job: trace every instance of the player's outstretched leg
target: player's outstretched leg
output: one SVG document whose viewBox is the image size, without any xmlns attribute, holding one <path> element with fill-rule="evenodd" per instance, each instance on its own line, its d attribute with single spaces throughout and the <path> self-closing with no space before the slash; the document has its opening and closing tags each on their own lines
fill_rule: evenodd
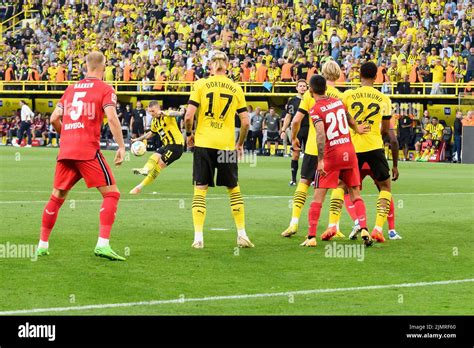
<svg viewBox="0 0 474 348">
<path fill-rule="evenodd" d="M 365 204 L 363 200 L 358 193 L 358 189 L 357 188 L 357 193 L 353 196 L 355 197 L 353 201 L 358 218 L 360 226 L 359 232 L 363 241 L 364 245 L 367 247 L 372 246 L 373 242 L 372 238 L 369 233 L 367 229 L 367 225 L 366 210 Z"/>
<path fill-rule="evenodd" d="M 119 199 L 120 199 L 120 193 L 114 184 L 113 186 L 100 187 L 98 188 L 103 197 L 103 202 L 101 206 L 99 215 L 100 219 L 99 232 L 99 236 L 97 244 L 94 251 L 94 255 L 114 261 L 123 261 L 127 260 L 112 250 L 109 243 L 111 230 L 114 223 Z"/>
<path fill-rule="evenodd" d="M 383 233 L 383 225 L 384 225 L 390 210 L 390 203 L 392 198 L 391 191 L 381 190 L 377 201 L 377 212 L 375 226 L 371 235 L 373 239 L 377 240 L 379 242 L 384 242 L 385 240 Z"/>
<path fill-rule="evenodd" d="M 354 223 L 354 225 L 351 232 L 349 236 L 350 239 L 353 240 L 357 239 L 357 235 L 360 228 L 359 222 L 357 214 L 354 203 L 352 201 L 349 194 L 345 194 L 344 197 L 345 204 L 346 208 L 347 211 Z"/>
<path fill-rule="evenodd" d="M 164 163 L 162 163 L 160 159 L 161 159 L 159 155 L 155 153 L 155 154 L 151 155 L 147 162 L 143 168 L 134 168 L 132 173 L 139 175 L 143 175 L 147 176 L 142 180 L 142 182 L 135 187 L 130 191 L 130 194 L 139 194 L 144 186 L 146 186 L 150 184 L 157 178 L 161 171 L 162 167 L 165 167 Z"/>
<path fill-rule="evenodd" d="M 389 237 L 391 240 L 395 240 L 402 239 L 402 238 L 397 232 L 395 229 L 395 211 L 393 198 L 392 197 L 390 204 L 390 210 L 387 219 L 389 231 Z"/>
<path fill-rule="evenodd" d="M 316 237 L 317 227 L 320 216 L 322 206 L 321 202 L 312 201 L 308 214 L 308 224 L 309 222 L 308 230 L 308 234 L 306 240 L 300 246 L 312 247 L 316 247 L 317 245 Z"/>
<path fill-rule="evenodd" d="M 321 240 L 329 240 L 334 237 L 344 238 L 345 237 L 338 229 L 338 225 L 340 218 L 342 210 L 342 206 L 344 202 L 344 189 L 340 187 L 332 190 L 330 202 L 329 213 L 328 227 L 325 232 L 321 236 Z"/>
<path fill-rule="evenodd" d="M 50 198 L 43 211 L 40 238 L 37 250 L 37 256 L 44 256 L 49 255 L 49 238 L 52 230 L 56 222 L 59 211 L 65 200 L 68 191 L 64 190 L 60 190 L 54 189 L 52 194 Z"/>
<path fill-rule="evenodd" d="M 291 221 L 289 226 L 286 230 L 281 233 L 281 236 L 286 237 L 290 237 L 297 233 L 299 220 L 303 208 L 307 197 L 307 192 L 309 187 L 309 183 L 305 180 L 300 180 L 295 191 L 293 199 L 292 208 L 292 216 Z"/>
<path fill-rule="evenodd" d="M 194 194 L 192 204 L 192 211 L 194 230 L 194 241 L 192 245 L 193 248 L 200 249 L 204 247 L 203 234 L 203 228 L 206 215 L 206 202 L 207 186 L 203 187 L 194 187 Z"/>
<path fill-rule="evenodd" d="M 255 246 L 249 239 L 246 233 L 245 226 L 245 215 L 244 204 L 239 185 L 233 188 L 227 187 L 230 198 L 230 203 L 232 214 L 234 219 L 238 234 L 237 239 L 237 243 L 238 247 L 245 248 L 251 248 Z"/>
</svg>

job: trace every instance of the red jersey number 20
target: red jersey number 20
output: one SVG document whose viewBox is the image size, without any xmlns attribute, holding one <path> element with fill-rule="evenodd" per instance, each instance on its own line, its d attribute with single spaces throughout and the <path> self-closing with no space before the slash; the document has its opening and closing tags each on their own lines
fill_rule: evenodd
<svg viewBox="0 0 474 348">
<path fill-rule="evenodd" d="M 331 112 L 326 115 L 325 122 L 329 125 L 326 132 L 327 138 L 329 141 L 335 138 L 340 136 L 340 134 L 345 135 L 349 133 L 349 128 L 347 122 L 345 109 L 340 108 L 335 113 Z"/>
</svg>

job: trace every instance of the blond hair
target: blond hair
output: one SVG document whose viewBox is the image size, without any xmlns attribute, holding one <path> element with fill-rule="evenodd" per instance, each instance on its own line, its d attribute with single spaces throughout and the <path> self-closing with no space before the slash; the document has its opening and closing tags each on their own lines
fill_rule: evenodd
<svg viewBox="0 0 474 348">
<path fill-rule="evenodd" d="M 86 56 L 86 63 L 88 71 L 94 71 L 99 69 L 100 67 L 105 65 L 105 57 L 102 53 L 97 51 L 93 51 Z"/>
<path fill-rule="evenodd" d="M 225 52 L 220 51 L 216 51 L 213 55 L 210 60 L 210 66 L 211 68 L 214 72 L 221 71 L 225 72 L 226 71 L 229 64 L 229 61 L 227 56 Z"/>
<path fill-rule="evenodd" d="M 323 65 L 322 70 L 322 74 L 325 79 L 329 81 L 336 81 L 340 78 L 341 72 L 341 70 L 339 66 L 335 61 L 331 60 L 329 60 Z"/>
</svg>

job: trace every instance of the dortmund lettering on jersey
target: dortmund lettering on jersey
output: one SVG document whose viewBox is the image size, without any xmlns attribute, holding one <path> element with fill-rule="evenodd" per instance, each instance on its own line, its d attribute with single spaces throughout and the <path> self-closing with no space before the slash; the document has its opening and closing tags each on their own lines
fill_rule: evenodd
<svg viewBox="0 0 474 348">
<path fill-rule="evenodd" d="M 183 137 L 180 131 L 175 117 L 168 117 L 164 116 L 166 117 L 161 117 L 153 118 L 150 126 L 150 130 L 154 133 L 159 135 L 164 145 L 170 145 L 172 144 L 183 145 L 184 143 Z"/>
<path fill-rule="evenodd" d="M 356 134 L 351 130 L 352 140 L 357 153 L 361 153 L 383 148 L 383 142 L 381 134 L 381 125 L 382 119 L 391 120 L 391 102 L 390 98 L 374 88 L 368 86 L 364 86 L 356 89 L 346 91 L 343 95 L 343 101 L 347 108 L 350 114 L 358 124 L 366 124 L 370 126 L 370 131 L 365 134 Z"/>
<path fill-rule="evenodd" d="M 194 83 L 194 88 L 190 95 L 189 104 L 198 107 L 198 113 L 195 137 L 195 145 L 198 147 L 210 148 L 222 150 L 235 150 L 235 114 L 246 111 L 247 107 L 244 95 L 241 87 L 224 75 L 216 75 L 208 78 L 199 80 Z"/>
</svg>

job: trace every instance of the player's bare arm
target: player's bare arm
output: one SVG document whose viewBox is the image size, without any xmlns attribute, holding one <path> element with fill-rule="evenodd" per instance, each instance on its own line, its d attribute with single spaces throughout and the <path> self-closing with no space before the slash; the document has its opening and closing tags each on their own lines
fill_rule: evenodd
<svg viewBox="0 0 474 348">
<path fill-rule="evenodd" d="M 141 136 L 133 139 L 131 139 L 132 144 L 133 143 L 137 141 L 143 141 L 143 140 L 151 138 L 153 136 L 153 132 L 150 131 Z"/>
<path fill-rule="evenodd" d="M 360 134 L 365 134 L 369 132 L 370 131 L 370 127 L 369 127 L 365 124 L 357 124 L 357 123 L 352 116 L 348 113 L 346 113 L 348 125 L 355 133 Z"/>
<path fill-rule="evenodd" d="M 125 146 L 120 122 L 118 118 L 115 106 L 107 106 L 104 110 L 107 117 L 110 129 L 115 140 L 119 147 L 116 153 L 114 160 L 115 166 L 120 166 L 124 160 L 125 154 Z"/>
<path fill-rule="evenodd" d="M 56 107 L 52 114 L 50 118 L 50 122 L 53 126 L 57 133 L 60 134 L 61 132 L 62 125 L 61 120 L 61 118 L 63 114 L 63 109 L 59 107 Z"/>
<path fill-rule="evenodd" d="M 319 174 L 324 175 L 326 174 L 324 170 L 324 151 L 326 139 L 325 131 L 323 122 L 318 122 L 315 124 L 316 132 L 316 137 L 318 152 L 318 165 L 317 170 L 321 173 Z"/>
<path fill-rule="evenodd" d="M 288 112 L 285 116 L 285 117 L 283 120 L 283 124 L 281 128 L 280 135 L 281 138 L 284 139 L 285 139 L 286 135 L 286 131 L 289 126 L 290 126 L 291 116 Z"/>
<path fill-rule="evenodd" d="M 194 121 L 195 114 L 197 110 L 197 107 L 191 104 L 190 103 L 187 107 L 185 117 L 185 127 L 187 139 L 187 146 L 190 147 L 194 147 L 194 136 L 192 132 Z"/>
<path fill-rule="evenodd" d="M 304 114 L 299 111 L 298 111 L 293 119 L 291 123 L 291 137 L 293 150 L 300 150 L 300 143 L 298 138 L 297 137 L 298 133 L 300 129 L 301 123 L 304 117 Z"/>
<path fill-rule="evenodd" d="M 241 122 L 240 133 L 239 138 L 236 145 L 236 148 L 240 155 L 243 151 L 243 145 L 247 136 L 250 124 L 248 113 L 249 112 L 245 111 L 241 113 L 240 112 L 239 117 Z"/>
<path fill-rule="evenodd" d="M 388 119 L 383 119 L 382 121 L 381 132 L 382 138 L 383 138 L 388 135 L 392 153 L 392 160 L 393 164 L 392 169 L 392 179 L 393 181 L 397 180 L 399 176 L 398 167 L 398 162 L 399 146 L 398 141 L 393 130 L 390 127 L 390 120 Z"/>
</svg>

